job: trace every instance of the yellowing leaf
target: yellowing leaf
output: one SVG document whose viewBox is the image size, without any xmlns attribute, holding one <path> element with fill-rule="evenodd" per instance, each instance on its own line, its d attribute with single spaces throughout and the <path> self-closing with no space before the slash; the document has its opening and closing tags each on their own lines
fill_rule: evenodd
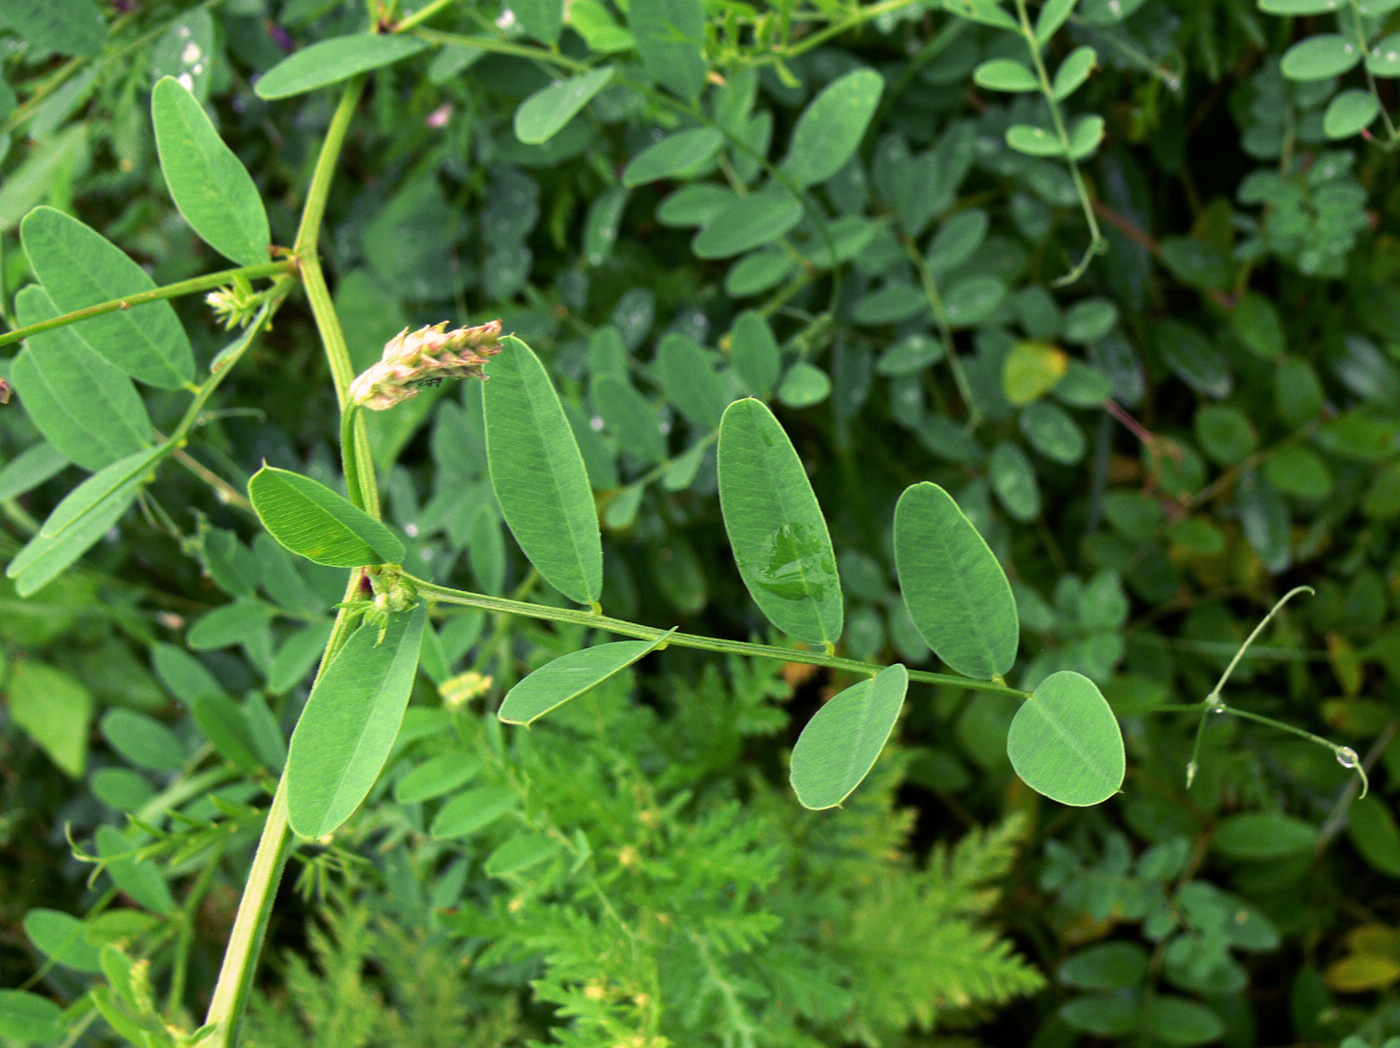
<svg viewBox="0 0 1400 1048">
<path fill-rule="evenodd" d="M 1069 357 L 1062 349 L 1050 343 L 1036 340 L 1018 342 L 1006 356 L 1002 374 L 1003 389 L 1009 401 L 1016 406 L 1028 404 L 1049 393 L 1065 375 L 1069 365 Z"/>
</svg>

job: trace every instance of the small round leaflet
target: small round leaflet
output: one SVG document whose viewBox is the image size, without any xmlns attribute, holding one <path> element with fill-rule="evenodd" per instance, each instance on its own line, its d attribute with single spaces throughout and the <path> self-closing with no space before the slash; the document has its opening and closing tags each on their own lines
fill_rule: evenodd
<svg viewBox="0 0 1400 1048">
<path fill-rule="evenodd" d="M 1112 711 L 1093 681 L 1075 671 L 1060 671 L 1046 678 L 1016 713 L 1007 736 L 1007 753 L 1016 772 L 1034 791 L 1069 806 L 1089 806 L 1101 803 L 1120 789 L 1125 775 L 1125 753 L 1121 732 Z"/>
<path fill-rule="evenodd" d="M 809 809 L 825 809 L 841 804 L 867 775 L 877 759 L 895 724 L 907 691 L 908 675 L 904 666 L 897 664 L 844 690 L 825 704 L 804 728 L 792 752 L 790 781 L 801 803 Z"/>
</svg>

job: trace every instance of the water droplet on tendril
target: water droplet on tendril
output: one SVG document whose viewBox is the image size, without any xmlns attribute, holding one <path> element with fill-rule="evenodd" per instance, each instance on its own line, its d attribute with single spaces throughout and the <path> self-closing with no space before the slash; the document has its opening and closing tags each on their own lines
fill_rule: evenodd
<svg viewBox="0 0 1400 1048">
<path fill-rule="evenodd" d="M 1356 751 L 1350 747 L 1342 746 L 1337 749 L 1336 754 L 1338 762 L 1342 767 L 1350 769 L 1359 767 L 1359 757 Z"/>
</svg>

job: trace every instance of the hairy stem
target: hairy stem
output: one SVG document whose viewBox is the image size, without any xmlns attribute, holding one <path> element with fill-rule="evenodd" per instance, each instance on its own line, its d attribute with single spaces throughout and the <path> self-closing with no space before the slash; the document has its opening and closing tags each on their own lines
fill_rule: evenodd
<svg viewBox="0 0 1400 1048">
<path fill-rule="evenodd" d="M 295 261 L 285 260 L 220 271 L 163 286 L 144 292 L 97 304 L 44 321 L 16 329 L 0 335 L 0 346 L 4 346 L 34 335 L 108 313 L 126 310 L 145 303 L 184 296 L 210 290 L 230 284 L 236 276 L 253 280 L 293 273 L 296 267 Z"/>
</svg>

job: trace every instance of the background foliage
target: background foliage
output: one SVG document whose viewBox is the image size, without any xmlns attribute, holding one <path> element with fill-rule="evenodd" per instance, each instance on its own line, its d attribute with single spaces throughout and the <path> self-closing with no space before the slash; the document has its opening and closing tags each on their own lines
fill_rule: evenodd
<svg viewBox="0 0 1400 1048">
<path fill-rule="evenodd" d="M 546 361 L 583 454 L 604 527 L 603 604 L 610 614 L 716 636 L 773 640 L 733 564 L 719 505 L 715 450 L 724 405 L 748 392 L 771 399 L 825 510 L 845 592 L 841 654 L 938 670 L 895 586 L 891 523 L 901 490 L 926 479 L 950 490 L 1010 574 L 1022 625 L 1016 687 L 1075 669 L 1103 688 L 1128 741 L 1125 790 L 1099 808 L 1069 809 L 1037 797 L 1012 773 L 1005 747 L 1014 699 L 915 684 L 890 748 L 841 810 L 803 813 L 785 782 L 796 730 L 849 677 L 667 649 L 527 731 L 496 722 L 501 695 L 529 669 L 588 642 L 584 632 L 473 612 L 436 616 L 403 731 L 370 801 L 333 837 L 299 851 L 276 911 L 246 1037 L 254 1045 L 1076 1044 L 1380 1045 L 1400 1032 L 1400 837 L 1391 808 L 1400 773 L 1396 531 L 1400 510 L 1400 245 L 1397 238 L 1393 2 L 1094 0 L 1000 7 L 988 0 L 778 3 L 659 0 L 441 4 L 406 34 L 367 36 L 408 13 L 337 0 L 112 3 L 9 0 L 0 5 L 0 300 L 11 328 L 71 307 L 43 301 L 39 256 L 20 250 L 20 220 L 47 204 L 98 229 L 163 285 L 227 266 L 192 233 L 161 177 L 150 114 L 155 82 L 174 75 L 207 109 L 265 201 L 273 244 L 290 246 L 340 78 L 369 71 L 330 195 L 322 252 L 357 372 L 405 325 L 499 318 Z M 77 566 L 25 599 L 1 584 L 0 1044 L 164 1043 L 202 1016 L 262 816 L 344 585 L 344 572 L 293 559 L 259 527 L 242 493 L 263 462 L 339 486 L 337 406 L 310 312 L 294 297 L 189 427 L 187 447 Z M 519 554 L 488 483 L 480 382 L 434 388 L 368 422 L 389 522 L 416 574 L 483 592 L 558 601 Z M 118 431 L 26 394 L 0 412 L 0 498 L 7 560 L 81 478 L 177 429 L 188 401 L 178 378 L 152 371 L 139 392 L 148 426 Z M 1372 775 L 1367 798 L 1327 749 L 1237 718 L 1212 717 L 1188 788 L 1196 720 L 1147 708 L 1201 700 L 1264 611 L 1299 583 L 1317 592 L 1286 607 L 1235 672 L 1226 700 L 1353 745 Z M 197 295 L 174 301 L 201 371 L 230 338 Z M 242 265 L 249 240 L 232 231 L 219 248 Z"/>
</svg>

